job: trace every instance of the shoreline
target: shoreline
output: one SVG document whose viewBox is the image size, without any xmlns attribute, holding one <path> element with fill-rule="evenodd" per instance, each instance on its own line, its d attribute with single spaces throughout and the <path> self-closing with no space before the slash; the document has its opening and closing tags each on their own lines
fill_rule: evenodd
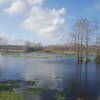
<svg viewBox="0 0 100 100">
<path fill-rule="evenodd" d="M 18 50 L 14 51 L 16 50 L 12 51 L 2 51 L 4 50 L 0 51 L 0 53 L 31 53 L 29 54 L 34 53 L 43 53 L 56 54 L 77 54 L 73 51 L 44 51 L 46 50 L 42 51 L 37 51 L 27 52 L 21 51 L 23 50 L 17 51 Z M 90 52 L 87 54 L 92 55 L 96 55 L 96 53 L 94 52 Z M 85 52 L 82 53 L 85 54 Z"/>
</svg>

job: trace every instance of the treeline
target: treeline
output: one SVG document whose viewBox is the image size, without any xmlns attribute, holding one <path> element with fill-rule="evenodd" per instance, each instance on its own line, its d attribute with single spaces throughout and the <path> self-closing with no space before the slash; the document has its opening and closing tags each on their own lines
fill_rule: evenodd
<svg viewBox="0 0 100 100">
<path fill-rule="evenodd" d="M 53 45 L 44 47 L 44 50 L 47 51 L 62 51 L 62 52 L 66 51 L 67 52 L 65 53 L 70 52 L 76 53 L 76 49 L 75 44 L 71 43 L 70 44 L 66 45 L 68 44 L 64 45 Z M 95 45 L 89 45 L 88 48 L 89 53 L 94 54 L 96 54 L 96 50 L 97 46 Z M 83 51 L 85 54 L 85 46 L 83 44 Z"/>
<path fill-rule="evenodd" d="M 70 46 L 68 45 L 55 45 L 47 46 L 37 45 L 33 46 L 25 45 L 21 46 L 15 45 L 0 45 L 0 51 L 23 51 L 30 52 L 39 50 L 39 51 L 43 50 L 41 51 L 49 51 L 47 52 L 52 51 L 63 51 L 61 52 L 65 51 L 68 52 L 66 51 L 70 52 L 70 51 L 74 53 L 75 53 L 75 49 L 74 44 L 70 44 Z M 96 54 L 96 45 L 92 45 L 88 47 L 89 51 L 89 53 L 93 53 Z M 84 51 L 85 51 L 84 47 L 83 50 Z"/>
<path fill-rule="evenodd" d="M 29 42 L 26 43 L 25 41 L 25 45 L 16 45 L 2 44 L 0 46 L 0 52 L 21 52 L 28 53 L 36 51 L 42 51 L 43 50 L 43 46 L 39 43 L 35 43 Z M 34 44 L 34 45 L 33 46 L 33 44 Z"/>
<path fill-rule="evenodd" d="M 29 52 L 38 51 L 42 51 L 43 49 L 43 47 L 41 43 L 35 43 L 27 41 L 26 40 L 23 50 L 24 48 L 24 52 Z"/>
</svg>

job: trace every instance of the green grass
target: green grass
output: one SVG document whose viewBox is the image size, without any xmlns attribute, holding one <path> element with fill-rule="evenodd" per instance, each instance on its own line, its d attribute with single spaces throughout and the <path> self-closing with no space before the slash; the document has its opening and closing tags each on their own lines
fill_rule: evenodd
<svg viewBox="0 0 100 100">
<path fill-rule="evenodd" d="M 43 93 L 44 90 L 39 88 L 31 88 L 27 90 L 24 92 L 27 94 L 39 94 Z"/>
<path fill-rule="evenodd" d="M 23 96 L 20 94 L 13 92 L 8 91 L 4 91 L 0 93 L 0 100 L 24 100 Z"/>
<path fill-rule="evenodd" d="M 58 94 L 57 92 L 55 96 L 57 100 L 66 100 L 66 98 L 68 95 L 67 94 L 63 92 L 59 92 Z"/>
<path fill-rule="evenodd" d="M 16 82 L 10 81 L 3 81 L 1 82 L 0 83 L 0 91 L 13 91 L 14 88 L 18 88 L 20 87 L 16 84 L 14 83 Z"/>
<path fill-rule="evenodd" d="M 28 85 L 32 85 L 32 86 L 37 84 L 33 81 L 26 81 L 26 83 L 24 84 Z"/>
<path fill-rule="evenodd" d="M 84 99 L 78 98 L 75 100 L 82 100 Z"/>
<path fill-rule="evenodd" d="M 6 81 L 1 81 L 1 83 L 7 84 L 5 83 L 13 84 L 13 85 L 17 83 L 22 82 L 22 80 L 4 80 Z"/>
<path fill-rule="evenodd" d="M 36 58 L 45 59 L 50 59 L 52 57 L 48 56 L 39 56 Z"/>
</svg>

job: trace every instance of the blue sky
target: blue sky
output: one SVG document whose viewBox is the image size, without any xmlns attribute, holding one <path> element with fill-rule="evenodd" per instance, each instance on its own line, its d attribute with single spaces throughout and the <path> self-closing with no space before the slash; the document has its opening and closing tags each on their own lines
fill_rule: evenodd
<svg viewBox="0 0 100 100">
<path fill-rule="evenodd" d="M 23 44 L 25 40 L 37 42 L 40 42 L 45 45 L 54 44 L 63 44 L 68 43 L 70 38 L 68 33 L 71 31 L 72 31 L 72 26 L 76 20 L 77 19 L 83 17 L 87 17 L 87 18 L 92 20 L 96 18 L 99 22 L 100 14 L 100 1 L 98 0 L 0 0 L 0 36 L 4 38 L 8 41 L 9 44 Z"/>
</svg>

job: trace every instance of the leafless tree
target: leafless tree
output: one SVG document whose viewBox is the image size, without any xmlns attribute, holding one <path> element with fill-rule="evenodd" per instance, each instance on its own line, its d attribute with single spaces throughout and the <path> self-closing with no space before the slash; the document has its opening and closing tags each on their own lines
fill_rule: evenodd
<svg viewBox="0 0 100 100">
<path fill-rule="evenodd" d="M 94 32 L 96 39 L 96 54 L 97 56 L 100 55 L 100 37 L 99 24 L 97 20 L 94 20 L 93 22 L 93 26 Z"/>
<path fill-rule="evenodd" d="M 74 50 L 76 54 L 76 59 L 78 54 L 78 57 L 79 57 L 79 43 L 78 40 L 80 40 L 78 39 L 78 35 L 77 32 L 71 32 L 70 35 L 71 36 L 72 40 L 71 40 L 71 43 L 73 44 Z M 79 59 L 79 58 L 78 59 Z"/>
<path fill-rule="evenodd" d="M 84 32 L 85 38 L 84 36 L 85 42 L 85 46 L 86 58 L 86 63 L 88 59 L 89 47 L 90 41 L 92 34 L 93 29 L 92 31 L 92 25 L 90 21 L 88 19 L 84 19 Z"/>
<path fill-rule="evenodd" d="M 83 53 L 84 51 L 83 50 L 85 45 L 86 60 L 87 58 L 88 60 L 88 48 L 90 36 L 91 31 L 92 32 L 91 28 L 91 24 L 89 20 L 86 18 L 82 18 L 78 20 L 77 21 L 74 26 L 74 31 L 71 36 L 75 39 L 74 40 L 76 47 L 76 51 L 78 52 L 76 52 L 78 56 L 78 60 L 82 61 Z"/>
</svg>

